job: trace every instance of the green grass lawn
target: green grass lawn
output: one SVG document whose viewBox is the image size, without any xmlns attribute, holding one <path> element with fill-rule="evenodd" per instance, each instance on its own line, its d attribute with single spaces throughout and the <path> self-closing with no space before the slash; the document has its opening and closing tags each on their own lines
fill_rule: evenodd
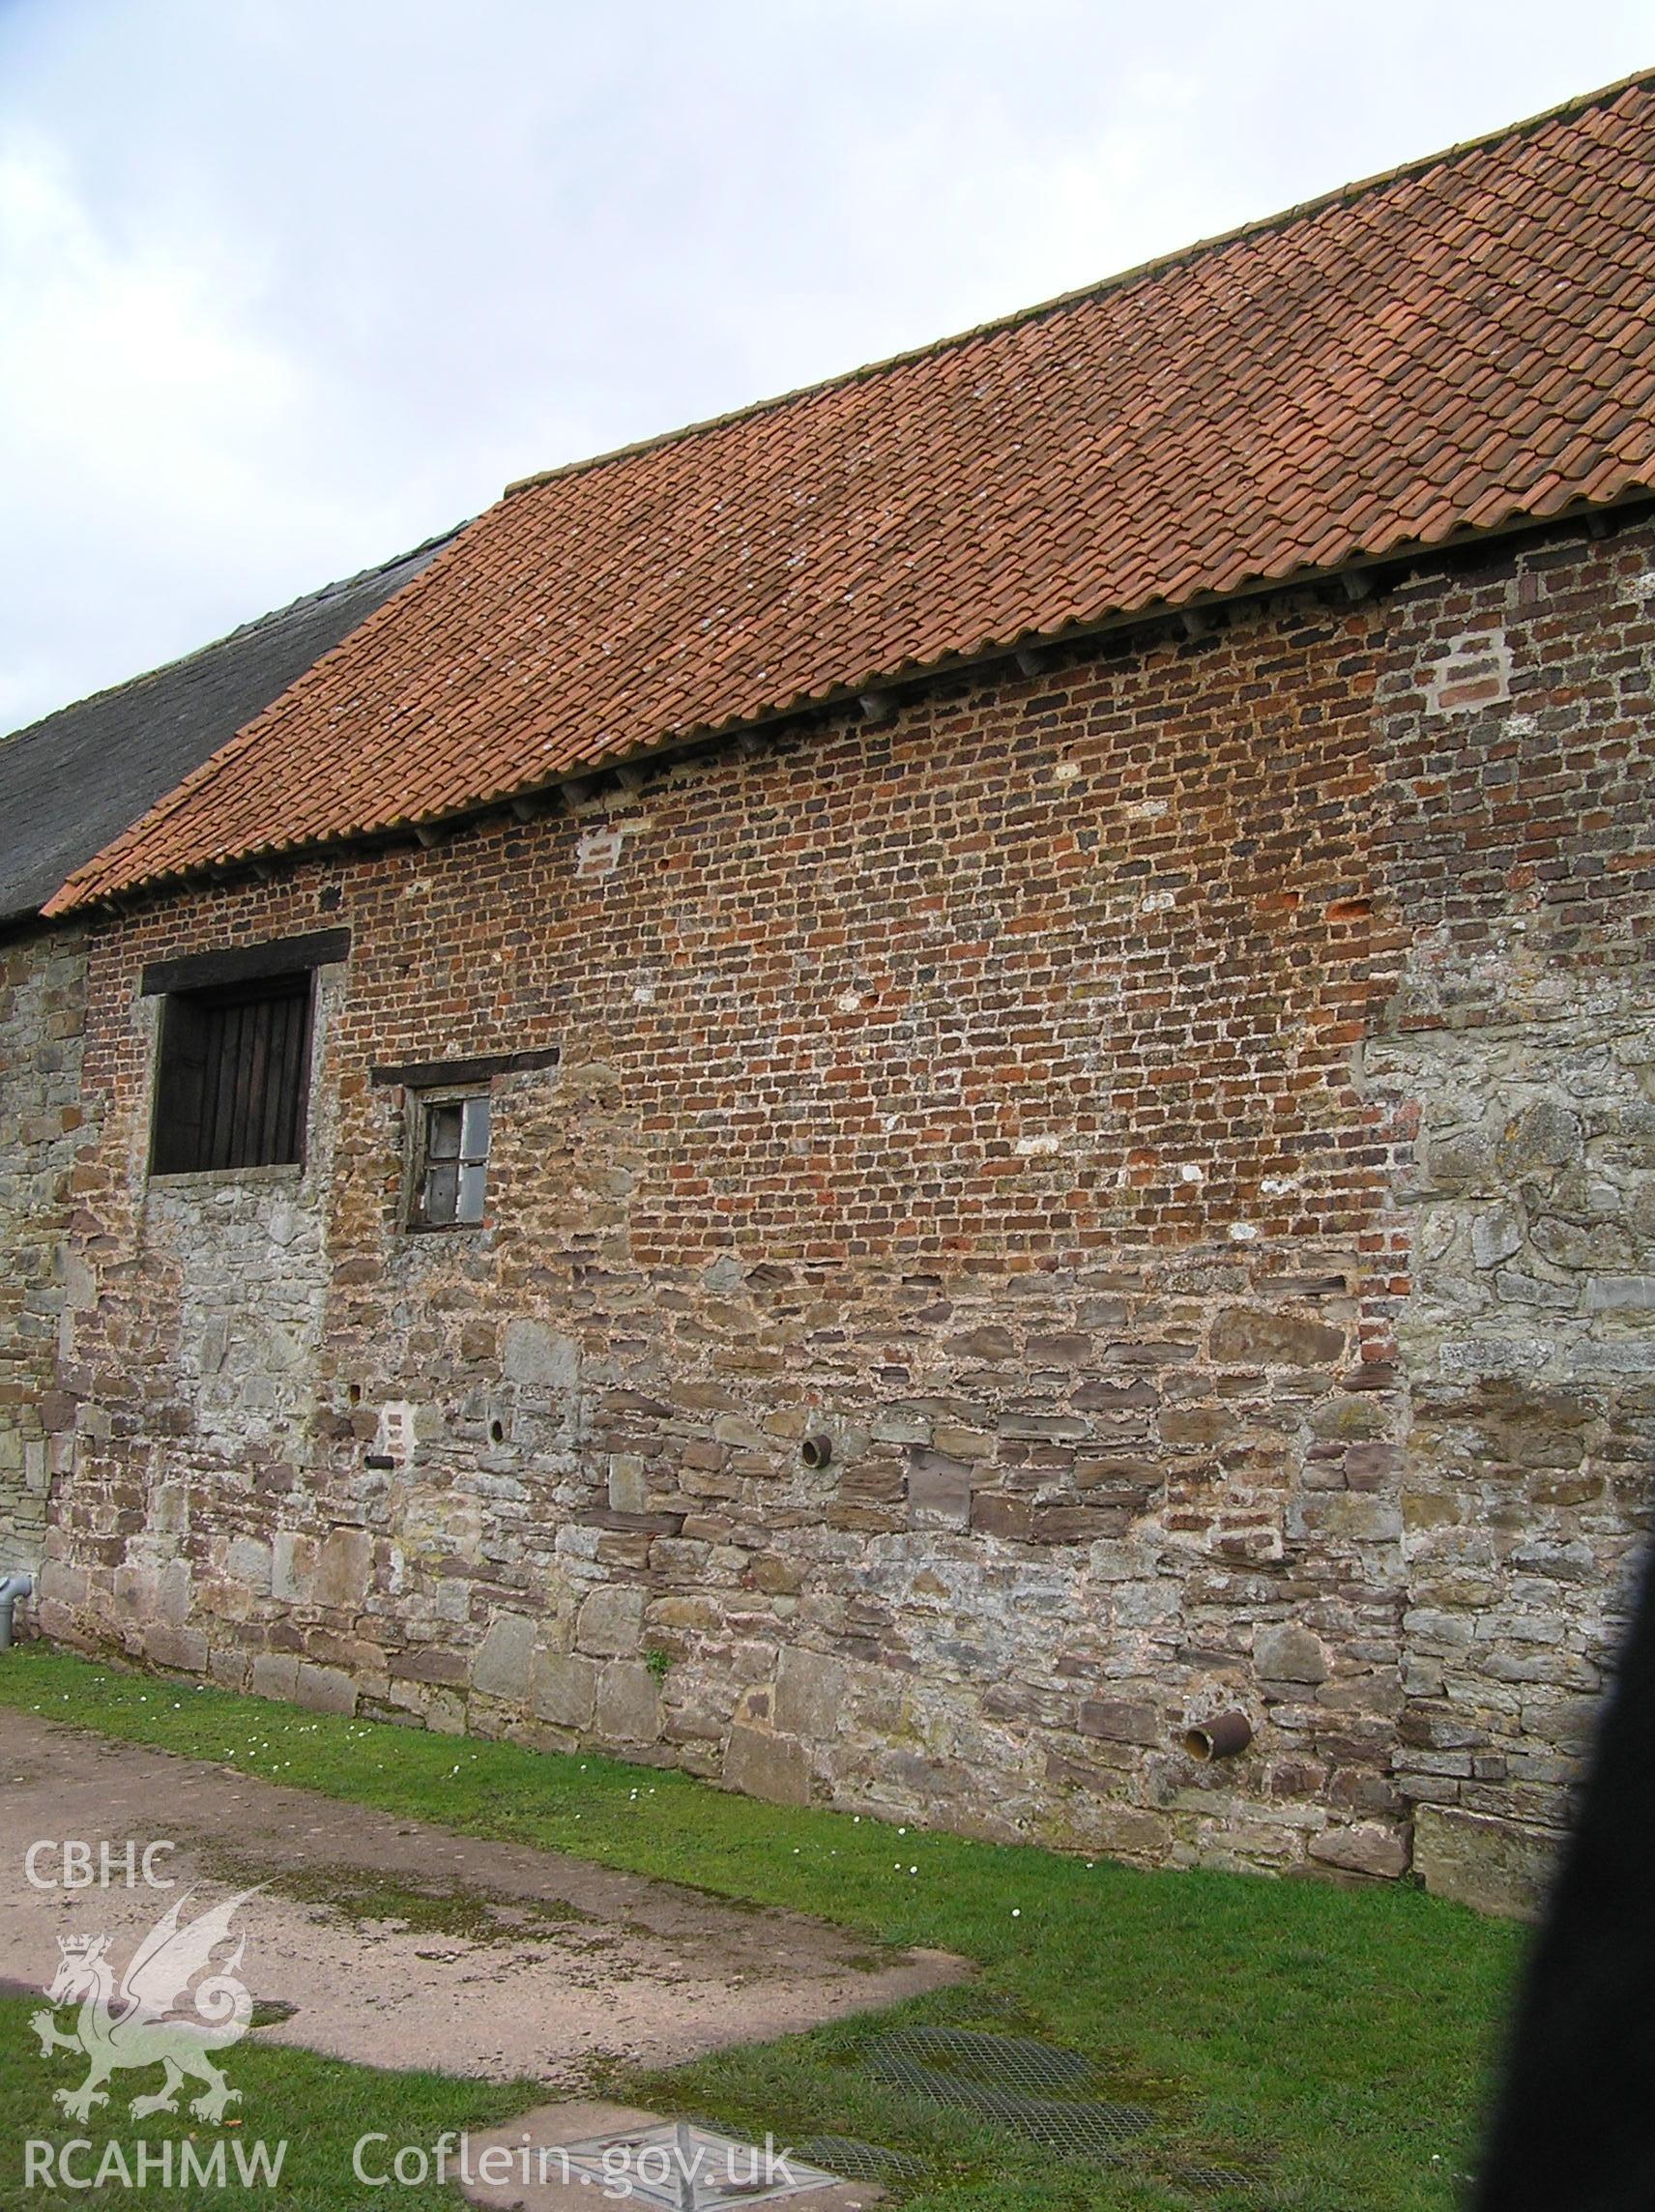
<svg viewBox="0 0 1655 2212">
<path fill-rule="evenodd" d="M 361 2136 L 384 2131 L 393 2144 L 433 2145 L 444 2131 L 483 2130 L 525 2109 L 537 2095 L 534 2084 L 491 2084 L 417 2073 L 387 2075 L 288 2048 L 260 2046 L 256 2031 L 238 2047 L 229 2070 L 243 2096 L 223 2126 L 158 2113 L 134 2123 L 124 2109 L 133 2084 L 146 2091 L 158 2086 L 158 2075 L 116 2077 L 111 2101 L 83 2125 L 70 2122 L 51 2101 L 54 2088 L 76 2085 L 85 2066 L 60 2053 L 45 2061 L 27 2023 L 40 2000 L 0 1997 L 0 2204 L 9 2212 L 71 2212 L 89 2201 L 227 2207 L 253 2200 L 290 2212 L 341 2212 L 350 2202 L 392 2199 L 400 2212 L 451 2212 L 461 2198 L 446 2184 L 360 2190 L 352 2180 L 352 2150 Z M 158 2162 L 144 2186 L 123 2187 L 112 2171 L 102 2189 L 80 2186 L 115 2141 L 134 2177 L 140 2139 L 159 2162 L 171 2139 L 176 2181 L 185 2141 L 208 2171 L 209 2185 L 165 2188 Z M 56 2165 L 38 2162 L 30 2183 L 27 2144 L 83 2139 L 91 2147 L 72 2153 L 67 2185 Z M 273 2165 L 282 2142 L 277 2188 L 261 2187 L 252 2152 L 260 2142 Z M 217 2186 L 212 2162 L 222 2139 L 226 2186 Z M 254 2179 L 247 2190 L 234 2154 L 239 2139 Z M 369 2146 L 369 2161 L 385 2158 L 378 2146 Z"/>
<path fill-rule="evenodd" d="M 164 1678 L 133 1675 L 31 1644 L 0 1664 L 0 1703 L 484 1837 L 572 1851 L 597 1863 L 688 1882 L 727 1897 L 811 1910 L 886 1943 L 939 1945 L 980 1963 L 974 1983 L 903 2008 L 901 2019 L 1034 2035 L 1086 2053 L 1106 2095 L 1153 2106 L 1160 2121 L 1142 2154 L 1108 2171 L 1052 2163 L 993 2129 L 964 2125 L 867 2079 L 860 2054 L 892 2016 L 728 2053 L 673 2074 L 608 2082 L 632 2097 L 785 2141 L 825 2135 L 854 2136 L 912 2152 L 921 2168 L 903 2188 L 915 2210 L 944 2203 L 994 2212 L 1173 2212 L 1248 2204 L 1319 2212 L 1447 2212 L 1471 2156 L 1489 2058 L 1521 1948 L 1521 1933 L 1399 1884 L 1357 1888 L 1197 1872 L 1152 1873 L 838 1815 L 760 1805 L 668 1772 L 315 1714 Z M 1254 2172 L 1251 2195 L 1190 2182 L 1197 2166 Z M 428 2082 L 408 2093 L 455 2099 L 496 2093 Z M 293 2054 L 268 2050 L 258 2059 L 280 2072 Z"/>
</svg>

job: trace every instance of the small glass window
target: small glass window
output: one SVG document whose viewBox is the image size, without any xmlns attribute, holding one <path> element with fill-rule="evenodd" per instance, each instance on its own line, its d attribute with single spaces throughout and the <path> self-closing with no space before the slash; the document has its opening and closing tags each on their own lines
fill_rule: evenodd
<svg viewBox="0 0 1655 2212">
<path fill-rule="evenodd" d="M 418 1099 L 419 1124 L 411 1227 L 447 1228 L 481 1225 L 484 1217 L 486 1173 L 490 1136 L 490 1099 L 486 1091 L 460 1096 L 431 1096 Z"/>
</svg>

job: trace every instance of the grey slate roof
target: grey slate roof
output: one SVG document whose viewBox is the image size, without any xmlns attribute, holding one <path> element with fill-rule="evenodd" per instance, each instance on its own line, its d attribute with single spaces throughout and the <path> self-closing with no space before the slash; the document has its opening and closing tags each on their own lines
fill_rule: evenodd
<svg viewBox="0 0 1655 2212">
<path fill-rule="evenodd" d="M 171 664 L 54 713 L 0 742 L 0 926 L 35 915 L 71 873 L 118 835 L 422 569 L 450 540 L 450 532 L 381 567 L 327 586 Z"/>
</svg>

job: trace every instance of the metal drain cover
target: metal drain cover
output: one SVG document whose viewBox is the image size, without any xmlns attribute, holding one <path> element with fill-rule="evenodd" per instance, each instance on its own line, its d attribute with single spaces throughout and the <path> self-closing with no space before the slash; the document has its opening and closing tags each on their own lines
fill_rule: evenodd
<svg viewBox="0 0 1655 2212">
<path fill-rule="evenodd" d="M 944 2027 L 918 2026 L 895 2031 L 878 2040 L 875 2052 L 895 2062 L 913 2061 L 973 2079 L 992 2086 L 1035 2093 L 1067 2091 L 1089 2077 L 1093 2069 L 1082 2054 L 1025 2037 Z"/>
<path fill-rule="evenodd" d="M 867 2070 L 878 2081 L 997 2125 L 1057 2154 L 1107 2164 L 1154 2124 L 1155 2114 L 1146 2108 L 1098 2099 L 1035 2093 L 1069 2088 L 1090 2078 L 1090 2067 L 1080 2055 L 1026 2039 L 960 2030 L 916 2028 L 898 2031 L 871 2045 Z"/>
<path fill-rule="evenodd" d="M 571 2179 L 607 2192 L 609 2197 L 678 2212 L 704 2212 L 740 2203 L 763 2203 L 839 2184 L 843 2176 L 806 2164 L 790 2150 L 749 2144 L 686 2122 L 667 2123 L 567 2144 L 560 2155 Z"/>
<path fill-rule="evenodd" d="M 1255 2197 L 1261 2184 L 1255 2175 L 1206 2165 L 1197 2165 L 1169 2169 L 1169 2177 L 1180 2187 L 1192 2193 Z"/>
<path fill-rule="evenodd" d="M 824 2136 L 806 2139 L 798 2146 L 799 2156 L 833 2171 L 845 2179 L 868 2183 L 923 2178 L 927 2170 L 924 2162 L 906 2153 L 847 2138 Z"/>
</svg>

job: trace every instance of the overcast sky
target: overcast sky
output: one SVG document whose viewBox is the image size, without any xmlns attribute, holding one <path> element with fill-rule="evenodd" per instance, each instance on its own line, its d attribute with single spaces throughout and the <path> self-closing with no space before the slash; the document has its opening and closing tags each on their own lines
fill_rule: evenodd
<svg viewBox="0 0 1655 2212">
<path fill-rule="evenodd" d="M 511 478 L 723 410 L 977 322 L 1530 113 L 1655 62 L 1655 0 L 1387 0 L 1383 8 L 1123 0 L 83 0 L 0 1 L 0 730 L 178 655 L 303 592 L 395 553 L 489 504 Z"/>
</svg>

